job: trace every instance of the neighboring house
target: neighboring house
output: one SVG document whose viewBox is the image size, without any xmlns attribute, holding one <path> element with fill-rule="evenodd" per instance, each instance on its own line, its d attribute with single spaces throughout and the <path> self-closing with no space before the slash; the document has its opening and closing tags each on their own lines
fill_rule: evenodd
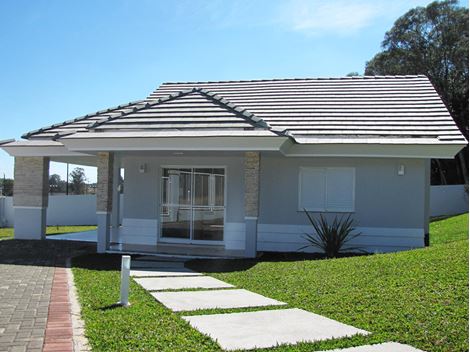
<svg viewBox="0 0 470 352">
<path fill-rule="evenodd" d="M 24 134 L 25 141 L 5 141 L 1 147 L 15 158 L 15 238 L 43 239 L 47 198 L 49 160 L 98 166 L 97 203 L 99 251 L 120 250 L 143 252 L 165 252 L 255 256 L 257 251 L 295 251 L 306 244 L 302 234 L 312 231 L 302 209 L 325 214 L 330 218 L 337 214 L 351 213 L 361 234 L 355 243 L 368 251 L 396 251 L 424 246 L 428 231 L 430 167 L 430 158 L 452 158 L 467 143 L 429 80 L 424 76 L 379 76 L 363 77 L 172 83 L 164 83 L 146 99 L 98 112 Z M 125 170 L 122 227 L 116 215 L 119 211 L 118 182 L 121 167 Z"/>
</svg>

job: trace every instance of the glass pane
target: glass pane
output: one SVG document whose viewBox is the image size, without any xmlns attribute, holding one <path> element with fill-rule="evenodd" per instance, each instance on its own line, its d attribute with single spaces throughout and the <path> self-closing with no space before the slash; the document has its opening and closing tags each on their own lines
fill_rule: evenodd
<svg viewBox="0 0 470 352">
<path fill-rule="evenodd" d="M 223 241 L 224 215 L 224 209 L 220 207 L 215 208 L 193 208 L 193 240 L 219 241 Z"/>
<path fill-rule="evenodd" d="M 190 218 L 191 212 L 190 208 L 181 208 L 177 206 L 168 206 L 168 215 L 162 214 L 162 224 L 161 233 L 162 237 L 166 237 L 186 239 L 190 239 Z"/>
<path fill-rule="evenodd" d="M 194 205 L 205 206 L 209 206 L 209 182 L 210 174 L 207 174 L 195 172 L 194 175 Z"/>
<path fill-rule="evenodd" d="M 162 183 L 161 187 L 162 191 L 162 209 L 161 211 L 162 215 L 168 215 L 169 213 L 168 205 L 169 203 L 169 177 L 162 176 Z"/>
<path fill-rule="evenodd" d="M 170 182 L 171 192 L 177 192 L 174 198 L 175 204 L 186 205 L 191 206 L 191 172 L 181 170 L 175 171 L 177 170 L 171 170 L 174 171 L 170 175 Z"/>
<path fill-rule="evenodd" d="M 212 241 L 223 241 L 225 172 L 224 168 L 166 168 L 162 170 L 161 187 L 161 237 Z"/>
<path fill-rule="evenodd" d="M 215 175 L 214 180 L 215 178 L 215 205 L 218 206 L 224 206 L 224 197 L 225 183 L 225 179 L 224 175 Z"/>
<path fill-rule="evenodd" d="M 163 174 L 161 182 L 162 196 L 162 205 L 184 205 L 191 206 L 191 172 L 185 169 L 163 169 Z"/>
</svg>

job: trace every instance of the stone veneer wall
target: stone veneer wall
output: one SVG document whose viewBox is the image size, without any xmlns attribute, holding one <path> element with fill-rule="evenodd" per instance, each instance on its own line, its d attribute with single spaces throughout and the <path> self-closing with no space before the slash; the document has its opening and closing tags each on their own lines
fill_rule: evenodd
<svg viewBox="0 0 470 352">
<path fill-rule="evenodd" d="M 112 208 L 112 200 L 113 174 L 114 154 L 107 152 L 99 152 L 97 160 L 97 190 L 96 194 L 97 198 L 97 205 L 96 212 L 111 212 Z"/>
<path fill-rule="evenodd" d="M 14 206 L 21 207 L 40 207 L 45 208 L 48 204 L 49 180 L 49 157 L 15 157 L 14 178 Z"/>
<path fill-rule="evenodd" d="M 259 176 L 260 160 L 260 156 L 259 152 L 246 152 L 245 155 L 245 216 L 250 217 L 258 217 L 259 195 Z"/>
</svg>

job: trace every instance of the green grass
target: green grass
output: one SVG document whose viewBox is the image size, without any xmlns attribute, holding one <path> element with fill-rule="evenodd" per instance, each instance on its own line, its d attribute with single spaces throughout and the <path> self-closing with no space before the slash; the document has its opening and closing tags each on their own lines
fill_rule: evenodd
<svg viewBox="0 0 470 352">
<path fill-rule="evenodd" d="M 96 229 L 96 226 L 48 226 L 46 231 L 46 235 L 53 235 L 67 233 L 87 231 Z M 5 239 L 12 239 L 14 235 L 13 228 L 0 228 L 0 240 Z"/>
<path fill-rule="evenodd" d="M 129 300 L 132 306 L 125 308 L 114 306 L 119 299 L 119 273 L 116 269 L 119 265 L 119 256 L 105 255 L 94 255 L 75 258 L 73 262 L 73 270 L 82 310 L 82 314 L 86 323 L 86 334 L 92 346 L 94 351 L 212 351 L 217 350 L 217 346 L 213 341 L 194 330 L 177 315 L 156 302 L 147 292 L 131 280 Z"/>
<path fill-rule="evenodd" d="M 289 307 L 296 307 L 308 310 L 372 332 L 369 336 L 277 347 L 269 351 L 310 351 L 389 341 L 405 343 L 427 351 L 468 351 L 468 214 L 431 223 L 431 247 L 405 252 L 324 260 L 276 260 L 196 261 L 189 264 L 193 268 L 206 271 L 211 275 L 235 285 L 288 303 Z M 180 318 L 180 314 L 174 314 L 157 302 L 146 292 L 132 281 L 131 285 L 130 308 L 110 308 L 118 300 L 119 284 L 119 256 L 94 256 L 75 258 L 73 269 L 86 325 L 86 333 L 94 351 L 145 351 L 149 350 L 170 351 L 219 351 L 218 345 L 192 328 Z M 214 313 L 222 310 L 212 310 L 206 312 Z"/>
<path fill-rule="evenodd" d="M 461 240 L 468 239 L 469 234 L 468 229 L 468 221 L 469 223 L 468 213 L 459 216 L 449 217 L 444 219 L 431 222 L 430 227 L 430 244 L 432 245 L 451 242 Z"/>
</svg>

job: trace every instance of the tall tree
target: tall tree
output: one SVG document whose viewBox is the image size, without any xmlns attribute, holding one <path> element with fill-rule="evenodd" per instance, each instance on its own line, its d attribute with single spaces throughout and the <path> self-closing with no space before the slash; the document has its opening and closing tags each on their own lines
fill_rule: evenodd
<svg viewBox="0 0 470 352">
<path fill-rule="evenodd" d="M 431 3 L 426 7 L 418 7 L 410 10 L 396 21 L 393 26 L 386 34 L 382 46 L 383 51 L 377 54 L 373 59 L 366 63 L 365 75 L 404 74 L 425 74 L 431 81 L 447 106 L 457 124 L 464 135 L 468 140 L 469 90 L 469 34 L 468 9 L 458 6 L 458 0 L 447 0 L 442 2 L 436 1 Z M 435 159 L 433 163 L 433 169 L 443 183 L 446 183 L 446 175 L 453 172 L 452 168 L 457 165 Z M 464 182 L 468 184 L 468 148 L 464 148 L 457 157 L 459 171 Z"/>
<path fill-rule="evenodd" d="M 62 192 L 63 190 L 64 181 L 62 181 L 60 175 L 56 174 L 52 174 L 49 178 L 49 191 L 51 194 L 56 193 Z"/>
<path fill-rule="evenodd" d="M 13 196 L 13 193 L 14 179 L 4 178 L 0 180 L 1 187 L 0 187 L 2 191 L 1 190 L 0 195 L 7 196 Z"/>
<path fill-rule="evenodd" d="M 85 193 L 86 182 L 87 180 L 86 178 L 84 169 L 79 167 L 77 167 L 71 172 L 70 173 L 70 181 L 73 193 L 79 195 L 77 194 L 81 194 Z"/>
</svg>

